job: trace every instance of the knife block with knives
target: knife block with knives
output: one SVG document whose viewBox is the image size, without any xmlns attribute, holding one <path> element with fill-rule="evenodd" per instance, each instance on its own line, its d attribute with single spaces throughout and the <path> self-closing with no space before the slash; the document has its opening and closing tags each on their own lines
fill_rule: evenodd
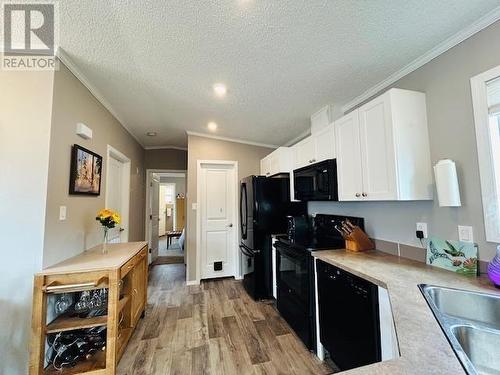
<svg viewBox="0 0 500 375">
<path fill-rule="evenodd" d="M 349 220 L 347 220 L 343 222 L 342 221 L 341 226 L 335 226 L 336 230 L 340 233 L 345 240 L 346 244 L 346 249 L 350 251 L 357 252 L 372 250 L 375 248 L 374 244 L 363 230 L 357 226 L 352 224 Z"/>
</svg>

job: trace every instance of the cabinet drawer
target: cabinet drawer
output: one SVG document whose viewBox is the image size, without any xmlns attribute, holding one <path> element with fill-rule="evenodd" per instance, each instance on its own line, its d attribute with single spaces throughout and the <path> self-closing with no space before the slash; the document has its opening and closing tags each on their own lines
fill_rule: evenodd
<svg viewBox="0 0 500 375">
<path fill-rule="evenodd" d="M 132 258 L 124 265 L 120 268 L 120 278 L 122 278 L 130 272 L 134 267 L 137 261 L 136 257 L 137 255 Z"/>
<path fill-rule="evenodd" d="M 133 259 L 135 260 L 134 265 L 134 266 L 136 265 L 145 258 L 148 252 L 148 248 L 146 247 L 139 252 L 139 253 L 135 255 Z"/>
<path fill-rule="evenodd" d="M 108 279 L 109 275 L 107 271 L 97 271 L 93 272 L 86 272 L 66 274 L 61 274 L 47 275 L 43 276 L 43 283 L 42 290 L 46 293 L 69 293 L 79 291 L 95 289 L 108 287 Z"/>
</svg>

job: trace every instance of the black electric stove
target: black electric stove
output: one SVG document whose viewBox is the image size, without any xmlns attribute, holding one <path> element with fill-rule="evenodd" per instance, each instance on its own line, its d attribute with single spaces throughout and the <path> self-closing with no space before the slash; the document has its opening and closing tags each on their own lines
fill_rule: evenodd
<svg viewBox="0 0 500 375">
<path fill-rule="evenodd" d="M 345 241 L 335 227 L 340 226 L 343 221 L 347 220 L 364 230 L 364 218 L 318 214 L 313 218 L 305 216 L 293 217 L 288 217 L 288 228 L 287 235 L 279 236 L 274 245 L 277 251 L 276 273 L 277 289 L 277 307 L 280 313 L 310 350 L 316 351 L 314 272 L 314 262 L 311 252 L 319 250 L 336 249 L 345 249 Z"/>
</svg>

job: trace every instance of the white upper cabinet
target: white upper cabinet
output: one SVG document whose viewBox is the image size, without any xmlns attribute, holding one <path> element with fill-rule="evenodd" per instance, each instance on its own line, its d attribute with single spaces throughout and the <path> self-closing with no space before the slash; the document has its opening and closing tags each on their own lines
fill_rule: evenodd
<svg viewBox="0 0 500 375">
<path fill-rule="evenodd" d="M 363 200 L 432 200 L 432 177 L 426 113 L 425 94 L 419 92 L 397 89 L 392 89 L 335 122 L 336 136 L 339 190 L 339 201 Z"/>
<path fill-rule="evenodd" d="M 271 174 L 271 159 L 269 154 L 268 156 L 267 156 L 260 161 L 260 174 L 266 176 L 270 176 Z"/>
<path fill-rule="evenodd" d="M 358 111 L 354 111 L 335 122 L 336 139 L 338 184 L 339 200 L 358 200 L 361 196 L 363 189 L 363 185 L 361 159 Z"/>
<path fill-rule="evenodd" d="M 359 117 L 360 138 L 363 178 L 363 187 L 362 196 L 367 200 L 394 200 L 398 198 L 397 193 L 397 181 L 395 177 L 395 151 L 393 139 L 393 125 L 391 117 L 391 104 L 389 95 L 382 95 L 358 109 Z"/>
<path fill-rule="evenodd" d="M 260 165 L 260 171 L 261 175 L 267 176 L 271 176 L 280 173 L 290 173 L 292 168 L 292 157 L 290 148 L 286 147 L 280 147 L 274 151 L 261 160 Z"/>
<path fill-rule="evenodd" d="M 328 159 L 335 158 L 335 136 L 334 125 L 330 123 L 330 125 L 322 129 L 301 141 L 292 147 L 292 151 L 294 156 L 294 169 L 296 169 Z"/>
<path fill-rule="evenodd" d="M 315 162 L 317 162 L 330 159 L 335 158 L 335 135 L 334 124 L 332 123 L 324 129 L 312 135 L 314 140 L 315 152 L 315 157 L 314 155 Z"/>
<path fill-rule="evenodd" d="M 294 148 L 295 158 L 294 157 L 295 163 L 295 169 L 310 164 L 314 162 L 315 152 L 315 148 L 314 141 L 311 136 L 303 140 L 298 143 Z"/>
</svg>

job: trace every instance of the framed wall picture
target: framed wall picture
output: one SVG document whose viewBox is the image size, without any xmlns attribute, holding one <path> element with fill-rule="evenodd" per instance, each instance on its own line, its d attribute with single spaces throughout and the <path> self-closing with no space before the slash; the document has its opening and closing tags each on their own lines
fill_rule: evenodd
<svg viewBox="0 0 500 375">
<path fill-rule="evenodd" d="M 69 194 L 80 195 L 92 195 L 96 196 L 100 195 L 101 180 L 102 172 L 102 157 L 95 153 L 76 144 L 72 147 L 71 164 L 69 190 Z"/>
</svg>

